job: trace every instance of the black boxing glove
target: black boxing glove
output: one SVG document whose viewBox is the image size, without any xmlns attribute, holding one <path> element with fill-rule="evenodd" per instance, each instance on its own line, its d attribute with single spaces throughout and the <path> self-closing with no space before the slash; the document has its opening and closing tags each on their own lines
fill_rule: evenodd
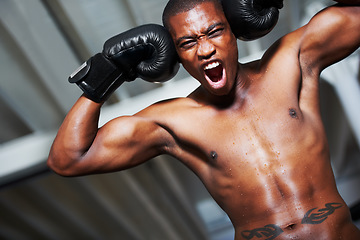
<svg viewBox="0 0 360 240">
<path fill-rule="evenodd" d="M 279 17 L 279 11 L 283 6 L 283 0 L 222 0 L 223 9 L 226 17 L 236 38 L 243 40 L 254 40 L 263 36 L 270 32 L 273 29 L 277 22 Z"/>
<path fill-rule="evenodd" d="M 125 81 L 131 81 L 138 77 L 150 82 L 164 82 L 170 79 L 177 73 L 179 66 L 177 54 L 171 36 L 165 28 L 159 25 L 153 24 L 149 24 L 134 28 L 111 38 L 105 42 L 102 53 L 96 54 L 79 67 L 69 78 L 69 83 L 76 83 L 81 89 L 87 97 L 96 102 L 100 102 L 104 101 Z"/>
</svg>

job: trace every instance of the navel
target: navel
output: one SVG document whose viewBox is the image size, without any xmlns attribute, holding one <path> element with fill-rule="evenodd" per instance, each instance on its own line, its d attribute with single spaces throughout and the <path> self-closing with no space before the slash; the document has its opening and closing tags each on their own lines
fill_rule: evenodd
<svg viewBox="0 0 360 240">
<path fill-rule="evenodd" d="M 285 229 L 290 230 L 292 230 L 296 228 L 296 224 L 295 223 L 292 223 L 288 224 L 285 228 Z"/>
</svg>

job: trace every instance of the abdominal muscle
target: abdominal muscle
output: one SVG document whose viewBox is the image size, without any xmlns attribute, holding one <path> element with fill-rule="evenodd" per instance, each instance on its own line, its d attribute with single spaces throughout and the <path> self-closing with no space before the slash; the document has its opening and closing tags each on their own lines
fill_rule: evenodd
<svg viewBox="0 0 360 240">
<path fill-rule="evenodd" d="M 264 202 L 255 199 L 263 197 L 259 196 L 251 196 L 257 204 L 249 204 L 245 207 L 246 213 L 234 216 L 233 212 L 229 214 L 236 231 L 236 239 L 332 239 L 328 236 L 334 236 L 342 231 L 345 222 L 349 223 L 349 213 L 347 208 L 342 199 L 331 191 L 327 195 L 325 190 L 323 193 L 319 192 L 315 195 L 307 197 L 299 197 L 295 194 L 291 197 L 286 197 L 264 198 Z M 268 196 L 272 194 L 265 194 Z"/>
<path fill-rule="evenodd" d="M 311 168 L 308 164 L 306 159 L 299 159 L 301 168 L 294 167 L 293 163 L 288 165 L 284 162 L 273 168 L 267 168 L 268 172 L 263 172 L 266 166 L 261 169 L 255 164 L 251 168 L 244 163 L 243 168 L 231 168 L 227 167 L 227 171 L 217 169 L 212 173 L 217 182 L 212 182 L 209 189 L 214 198 L 230 217 L 236 232 L 236 240 L 241 239 L 333 239 L 329 236 L 339 236 L 344 230 L 344 226 L 351 223 L 349 211 L 346 205 L 338 193 L 329 163 L 323 159 L 312 159 L 318 163 Z M 346 236 L 345 232 L 342 236 Z"/>
<path fill-rule="evenodd" d="M 328 183 L 326 184 L 320 183 L 316 184 L 305 178 L 297 181 L 293 181 L 292 177 L 281 179 L 275 179 L 279 176 L 269 174 L 264 177 L 255 177 L 251 178 L 244 184 L 236 184 L 237 178 L 230 178 L 221 183 L 223 190 L 213 195 L 215 199 L 228 215 L 233 223 L 236 233 L 236 239 L 334 239 L 329 236 L 340 236 L 344 230 L 344 226 L 351 223 L 349 211 L 346 205 L 338 193 L 332 179 L 325 176 L 317 179 Z M 347 235 L 343 233 L 343 237 Z"/>
<path fill-rule="evenodd" d="M 226 151 L 222 152 L 222 149 L 217 149 L 217 160 L 211 171 L 211 178 L 203 180 L 210 193 L 228 215 L 234 226 L 236 234 L 236 240 L 241 239 L 336 239 L 340 236 L 349 236 L 346 229 L 352 227 L 349 210 L 337 190 L 327 150 L 326 144 L 317 144 L 316 148 L 311 141 L 293 139 L 297 148 L 293 148 L 288 144 L 281 143 L 280 137 L 273 140 L 271 145 L 261 140 L 256 141 L 254 136 L 239 145 L 225 146 Z M 323 138 L 315 140 L 324 142 Z M 320 134 L 314 134 L 316 139 Z M 256 143 L 252 149 L 252 142 Z M 310 137 L 309 132 L 305 136 Z M 283 150 L 280 146 L 285 146 Z M 247 149 L 245 153 L 242 149 Z"/>
</svg>

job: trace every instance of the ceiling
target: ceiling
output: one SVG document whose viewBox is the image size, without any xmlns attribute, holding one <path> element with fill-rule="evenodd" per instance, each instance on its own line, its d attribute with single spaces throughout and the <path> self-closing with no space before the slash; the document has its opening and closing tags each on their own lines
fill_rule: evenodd
<svg viewBox="0 0 360 240">
<path fill-rule="evenodd" d="M 174 159 L 164 156 L 154 159 L 143 165 L 123 172 L 74 178 L 63 178 L 48 170 L 45 163 L 52 141 L 66 113 L 81 93 L 77 87 L 68 83 L 67 78 L 80 64 L 102 49 L 103 42 L 110 37 L 133 27 L 148 23 L 160 23 L 161 13 L 167 1 L 160 0 L 1 0 L 0 5 L 0 120 L 0 239 L 195 239 L 227 240 L 233 238 L 233 230 L 228 218 L 211 198 L 195 175 Z M 358 76 L 359 60 L 358 52 L 349 60 L 335 66 L 324 72 L 321 87 L 322 113 L 329 140 L 333 165 L 339 190 L 347 203 L 353 206 L 360 198 L 360 190 L 354 191 L 360 185 L 360 135 L 359 114 L 360 93 Z M 100 124 L 122 114 L 132 114 L 158 100 L 179 96 L 185 96 L 197 86 L 197 82 L 189 77 L 181 68 L 175 79 L 163 84 L 151 84 L 139 80 L 125 84 L 115 92 L 103 108 Z M 251 42 L 238 42 L 240 61 L 248 61 L 257 57 L 278 38 L 302 25 L 329 1 L 285 0 L 285 5 L 278 24 L 274 30 L 264 38 Z"/>
</svg>

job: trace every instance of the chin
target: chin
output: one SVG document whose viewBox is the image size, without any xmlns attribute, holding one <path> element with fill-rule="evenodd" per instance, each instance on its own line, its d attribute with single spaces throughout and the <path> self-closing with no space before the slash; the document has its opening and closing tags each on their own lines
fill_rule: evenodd
<svg viewBox="0 0 360 240">
<path fill-rule="evenodd" d="M 225 90 L 221 91 L 218 91 L 213 94 L 220 97 L 222 96 L 226 96 L 229 95 L 231 91 L 229 90 Z"/>
<path fill-rule="evenodd" d="M 229 86 L 226 85 L 220 88 L 215 88 L 211 87 L 207 88 L 208 92 L 212 94 L 212 95 L 219 96 L 225 96 L 230 94 L 231 93 L 231 89 L 233 89 Z"/>
</svg>

